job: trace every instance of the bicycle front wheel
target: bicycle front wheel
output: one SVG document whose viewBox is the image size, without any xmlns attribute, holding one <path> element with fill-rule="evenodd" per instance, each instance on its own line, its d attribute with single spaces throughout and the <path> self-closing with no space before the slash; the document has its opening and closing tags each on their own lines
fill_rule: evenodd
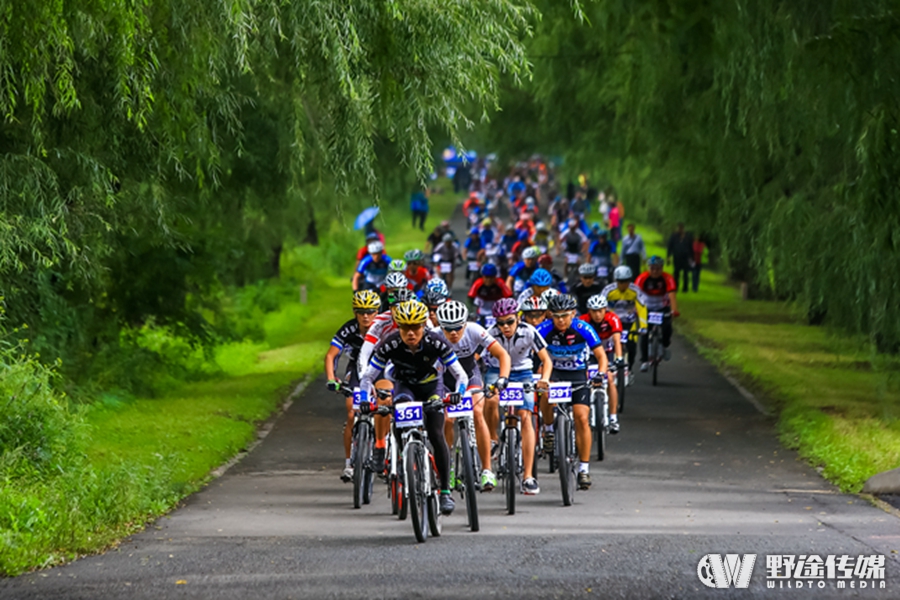
<svg viewBox="0 0 900 600">
<path fill-rule="evenodd" d="M 617 414 L 622 414 L 624 413 L 627 378 L 626 374 L 626 370 L 623 365 L 622 369 L 617 370 L 617 385 L 618 399 Z"/>
<path fill-rule="evenodd" d="M 557 464 L 560 481 L 562 495 L 562 499 L 564 506 L 570 506 L 573 500 L 575 483 L 574 476 L 568 460 L 567 451 L 570 424 L 567 417 L 561 413 L 557 416 L 555 428 L 556 438 L 555 454 L 557 458 Z"/>
<path fill-rule="evenodd" d="M 518 493 L 518 476 L 517 469 L 518 465 L 517 438 L 518 430 L 514 428 L 508 428 L 506 431 L 506 446 L 505 450 L 506 458 L 506 479 L 505 483 L 507 511 L 509 515 L 514 515 L 516 510 L 516 497 Z"/>
<path fill-rule="evenodd" d="M 408 446 L 408 455 L 406 461 L 406 484 L 408 488 L 407 501 L 415 536 L 418 542 L 422 543 L 426 541 L 427 530 L 426 519 L 426 498 L 425 489 L 426 485 L 425 478 L 425 460 L 424 449 L 421 444 L 415 443 Z"/>
<path fill-rule="evenodd" d="M 366 466 L 369 462 L 371 449 L 370 447 L 369 428 L 362 422 L 357 424 L 355 439 L 355 449 L 353 481 L 353 500 L 354 508 L 358 510 L 365 501 L 367 482 L 368 479 Z"/>
<path fill-rule="evenodd" d="M 478 532 L 480 527 L 478 514 L 476 487 L 476 471 L 473 458 L 473 453 L 469 437 L 469 433 L 466 427 L 461 427 L 459 433 L 459 441 L 462 459 L 463 492 L 465 500 L 469 527 L 472 532 Z M 457 478 L 461 473 L 457 471 Z"/>
</svg>

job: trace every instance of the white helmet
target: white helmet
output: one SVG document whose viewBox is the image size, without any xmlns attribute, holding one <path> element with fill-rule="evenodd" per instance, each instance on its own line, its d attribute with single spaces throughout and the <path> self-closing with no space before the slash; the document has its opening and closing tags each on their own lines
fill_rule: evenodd
<svg viewBox="0 0 900 600">
<path fill-rule="evenodd" d="M 372 254 L 379 253 L 384 251 L 384 245 L 379 241 L 374 241 L 367 244 L 367 249 L 368 253 Z"/>
<path fill-rule="evenodd" d="M 545 303 L 549 305 L 549 300 L 553 297 L 558 295 L 561 293 L 557 289 L 553 288 L 549 288 L 541 294 L 541 298 Z"/>
<path fill-rule="evenodd" d="M 468 310 L 464 304 L 458 301 L 450 300 L 439 306 L 436 315 L 439 323 L 441 327 L 457 327 L 466 323 L 468 319 Z"/>
<path fill-rule="evenodd" d="M 539 248 L 535 246 L 531 246 L 527 248 L 522 252 L 522 259 L 535 259 L 539 257 L 541 253 Z"/>
<path fill-rule="evenodd" d="M 590 310 L 599 310 L 604 309 L 608 307 L 608 302 L 607 297 L 601 294 L 597 294 L 590 297 L 587 301 L 587 308 Z"/>
<path fill-rule="evenodd" d="M 614 271 L 614 280 L 618 281 L 631 280 L 633 275 L 631 268 L 627 266 L 623 265 L 618 267 Z"/>
<path fill-rule="evenodd" d="M 596 276 L 597 272 L 597 266 L 590 262 L 581 264 L 578 268 L 578 274 L 585 277 L 592 276 Z"/>
<path fill-rule="evenodd" d="M 389 289 L 394 288 L 406 288 L 408 285 L 408 279 L 402 272 L 391 272 L 387 274 L 384 283 L 385 287 Z"/>
</svg>

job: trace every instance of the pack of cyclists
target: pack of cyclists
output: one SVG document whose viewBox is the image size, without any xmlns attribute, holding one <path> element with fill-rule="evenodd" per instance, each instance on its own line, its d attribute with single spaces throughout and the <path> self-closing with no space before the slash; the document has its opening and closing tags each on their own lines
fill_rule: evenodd
<svg viewBox="0 0 900 600">
<path fill-rule="evenodd" d="M 346 462 L 341 479 L 353 480 L 351 437 L 356 411 L 350 391 L 382 388 L 391 391 L 380 396 L 371 392 L 372 406 L 422 402 L 425 407 L 423 420 L 438 475 L 441 513 L 448 516 L 454 509 L 450 452 L 453 430 L 446 403 L 471 398 L 477 459 L 481 466 L 478 491 L 489 492 L 498 485 L 495 473 L 501 417 L 498 399 L 510 384 L 522 385 L 524 399 L 514 410 L 519 419 L 522 456 L 547 455 L 555 450 L 554 407 L 547 395 L 554 383 L 565 382 L 571 386 L 571 408 L 578 459 L 577 486 L 584 491 L 590 488 L 591 424 L 591 389 L 603 388 L 608 398 L 608 432 L 619 434 L 617 373 L 627 385 L 633 385 L 636 350 L 640 346 L 642 372 L 648 369 L 648 310 L 661 315 L 662 344 L 668 361 L 673 317 L 678 316 L 675 281 L 662 270 L 664 260 L 651 256 L 646 273 L 634 274 L 628 266 L 616 266 L 614 245 L 603 231 L 588 227 L 583 216 L 558 199 L 549 210 L 553 236 L 538 216 L 537 201 L 520 190 L 503 205 L 506 189 L 474 191 L 467 199 L 463 211 L 469 225 L 468 235 L 461 244 L 445 220 L 429 237 L 430 266 L 421 250 L 406 251 L 403 261 L 389 258 L 380 239 L 369 240 L 353 277 L 352 317 L 337 331 L 324 361 L 329 390 L 345 392 L 347 417 L 343 440 Z M 376 414 L 373 463 L 379 475 L 387 468 L 385 450 L 391 429 L 391 415 Z M 524 460 L 521 492 L 527 496 L 541 493 L 533 460 Z M 464 264 L 467 292 L 453 299 L 454 270 Z M 565 276 L 553 270 L 553 253 L 563 261 Z M 511 217 L 505 227 L 496 206 L 505 206 Z M 347 355 L 346 371 L 338 371 L 338 359 Z"/>
</svg>

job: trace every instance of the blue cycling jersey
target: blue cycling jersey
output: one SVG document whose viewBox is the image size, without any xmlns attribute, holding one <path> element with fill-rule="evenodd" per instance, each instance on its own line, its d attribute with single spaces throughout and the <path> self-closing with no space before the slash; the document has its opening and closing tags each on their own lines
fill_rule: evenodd
<svg viewBox="0 0 900 600">
<path fill-rule="evenodd" d="M 547 343 L 547 349 L 553 362 L 553 369 L 563 371 L 586 371 L 589 359 L 593 349 L 602 343 L 596 332 L 589 324 L 576 318 L 570 327 L 564 331 L 557 330 L 551 320 L 547 320 L 538 325 L 537 330 L 544 338 Z"/>
<path fill-rule="evenodd" d="M 364 256 L 357 269 L 358 272 L 364 275 L 366 282 L 372 285 L 379 286 L 383 283 L 388 271 L 389 264 L 392 260 L 390 256 L 384 254 L 378 262 L 374 261 L 371 255 Z"/>
</svg>

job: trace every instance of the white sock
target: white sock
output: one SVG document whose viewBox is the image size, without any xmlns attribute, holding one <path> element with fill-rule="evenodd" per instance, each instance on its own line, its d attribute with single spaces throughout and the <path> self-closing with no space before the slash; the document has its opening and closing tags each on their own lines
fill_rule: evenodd
<svg viewBox="0 0 900 600">
<path fill-rule="evenodd" d="M 609 415 L 609 421 L 612 423 L 617 422 L 617 414 L 613 414 Z"/>
<path fill-rule="evenodd" d="M 350 467 L 352 466 L 352 462 L 350 458 L 346 458 L 348 459 L 345 459 L 345 469 L 346 467 Z"/>
<path fill-rule="evenodd" d="M 545 431 L 549 433 L 553 433 L 554 429 L 554 428 L 553 424 L 548 424 L 543 427 L 545 427 Z"/>
<path fill-rule="evenodd" d="M 579 473 L 589 473 L 589 463 L 585 462 L 581 462 L 579 468 Z"/>
</svg>

